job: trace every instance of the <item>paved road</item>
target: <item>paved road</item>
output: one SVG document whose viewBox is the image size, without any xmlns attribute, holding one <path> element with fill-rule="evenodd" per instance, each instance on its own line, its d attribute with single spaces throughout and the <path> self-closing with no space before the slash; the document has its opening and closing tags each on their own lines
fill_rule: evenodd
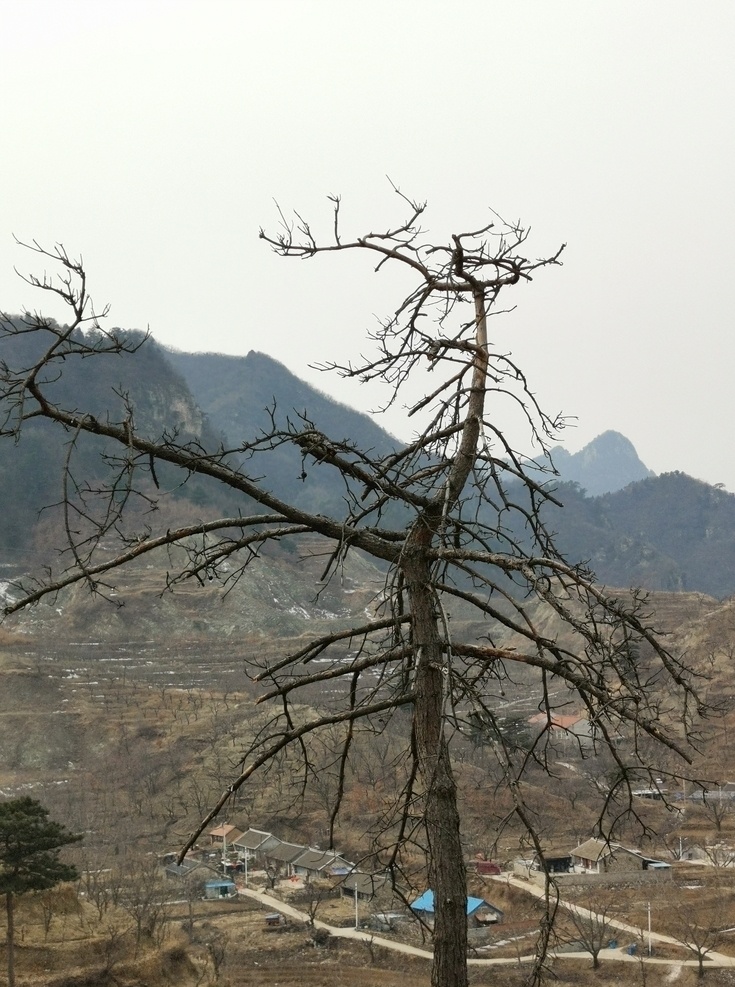
<svg viewBox="0 0 735 987">
<path fill-rule="evenodd" d="M 520 879 L 507 874 L 490 876 L 497 882 L 511 885 L 539 898 L 543 898 L 545 893 L 543 888 L 531 882 Z M 608 924 L 635 937 L 648 938 L 648 932 L 640 927 L 631 925 L 615 919 L 607 918 Z M 705 962 L 712 966 L 731 967 L 735 966 L 735 957 L 713 951 L 708 953 Z M 570 911 L 584 917 L 591 917 L 594 913 L 586 908 L 560 899 L 560 905 Z M 667 935 L 658 933 L 652 930 L 650 935 L 651 941 L 671 945 L 682 946 L 681 941 Z M 627 954 L 613 956 L 617 951 L 604 950 L 603 954 L 616 958 L 623 959 Z M 651 958 L 644 956 L 645 961 L 664 963 L 671 963 L 674 961 Z M 680 961 L 686 965 L 697 965 L 697 960 Z M 641 956 L 627 957 L 638 962 Z"/>
<path fill-rule="evenodd" d="M 367 942 L 403 953 L 417 956 L 431 960 L 433 956 L 431 951 L 381 938 L 371 933 L 348 927 L 333 927 L 315 919 L 314 924 L 316 928 L 326 930 L 333 936 Z M 309 916 L 268 893 L 248 888 L 239 888 L 239 893 L 259 902 L 273 912 L 278 912 L 305 923 L 310 921 Z"/>
<path fill-rule="evenodd" d="M 347 927 L 334 927 L 315 919 L 314 925 L 336 937 L 361 941 L 401 953 L 431 960 L 434 954 L 429 950 L 375 936 L 373 933 Z M 280 913 L 301 922 L 309 923 L 309 916 L 270 894 L 250 888 L 239 887 L 239 893 L 260 903 L 269 911 Z M 603 949 L 600 954 L 601 958 L 623 962 L 644 963 L 672 966 L 698 966 L 697 959 L 674 960 L 642 955 L 629 956 L 623 949 Z M 468 965 L 481 966 L 517 965 L 521 963 L 532 963 L 535 959 L 535 953 L 516 957 L 468 958 Z M 542 888 L 508 875 L 501 875 L 493 878 L 502 883 L 508 883 L 539 897 L 545 896 Z M 715 952 L 707 954 L 706 967 L 735 967 L 735 957 Z M 560 952 L 550 951 L 549 956 L 559 958 L 591 959 L 586 951 Z M 641 933 L 641 929 L 616 920 L 609 920 L 611 925 L 638 938 Z M 682 944 L 670 937 L 652 932 L 651 937 L 652 941 L 676 945 Z M 580 914 L 589 916 L 591 912 L 578 905 L 561 902 L 563 906 Z"/>
</svg>

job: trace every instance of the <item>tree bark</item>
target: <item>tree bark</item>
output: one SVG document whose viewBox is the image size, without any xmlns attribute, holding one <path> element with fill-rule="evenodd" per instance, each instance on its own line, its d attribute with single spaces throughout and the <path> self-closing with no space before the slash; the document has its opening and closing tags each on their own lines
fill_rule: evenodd
<svg viewBox="0 0 735 987">
<path fill-rule="evenodd" d="M 461 841 L 456 788 L 444 726 L 444 713 L 446 677 L 449 673 L 448 658 L 439 628 L 439 620 L 431 590 L 429 564 L 418 545 L 404 552 L 403 565 L 412 617 L 413 644 L 417 658 L 415 685 L 415 738 L 418 767 L 424 790 L 426 831 L 428 840 L 429 882 L 434 894 L 434 960 L 432 970 L 432 987 L 467 987 L 467 964 L 466 878 Z"/>
<path fill-rule="evenodd" d="M 478 286 L 473 292 L 475 312 L 476 340 L 472 379 L 460 442 L 444 486 L 429 508 L 421 512 L 408 535 L 400 563 L 405 579 L 411 617 L 412 641 L 416 657 L 414 731 L 418 769 L 424 791 L 430 886 L 434 894 L 434 960 L 432 968 L 432 987 L 467 987 L 467 884 L 461 838 L 456 786 L 445 729 L 447 696 L 450 690 L 451 656 L 442 632 L 436 597 L 432 589 L 434 581 L 428 552 L 440 529 L 443 515 L 460 499 L 476 458 L 485 398 L 487 365 L 486 293 Z"/>
<path fill-rule="evenodd" d="M 12 892 L 8 891 L 6 895 L 7 929 L 7 959 L 8 981 L 8 987 L 15 987 L 14 956 L 14 896 Z"/>
</svg>

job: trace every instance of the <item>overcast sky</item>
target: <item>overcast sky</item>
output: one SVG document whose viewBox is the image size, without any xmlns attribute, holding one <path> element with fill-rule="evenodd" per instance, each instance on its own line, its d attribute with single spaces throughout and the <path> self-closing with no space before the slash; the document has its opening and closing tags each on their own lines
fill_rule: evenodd
<svg viewBox="0 0 735 987">
<path fill-rule="evenodd" d="M 0 162 L 4 193 L 0 210 L 0 308 L 11 312 L 43 304 L 12 270 L 39 270 L 34 258 L 15 245 L 12 234 L 83 255 L 96 304 L 111 303 L 110 325 L 149 328 L 160 342 L 185 350 L 264 351 L 333 395 L 366 411 L 376 404 L 375 395 L 309 370 L 309 362 L 358 355 L 376 316 L 388 314 L 400 285 L 373 271 L 369 257 L 325 257 L 306 263 L 277 259 L 258 238 L 258 228 L 276 226 L 275 199 L 329 229 L 328 193 L 342 194 L 345 229 L 358 234 L 403 218 L 386 174 L 410 196 L 430 202 L 426 224 L 437 241 L 487 221 L 489 207 L 532 226 L 529 254 L 546 255 L 566 241 L 565 267 L 547 270 L 506 300 L 519 308 L 492 326 L 498 349 L 513 351 L 546 409 L 578 417 L 564 442 L 572 453 L 607 428 L 631 438 L 646 465 L 658 472 L 678 469 L 735 491 L 732 376 L 735 363 L 732 300 L 735 265 L 735 57 L 735 4 L 730 0 L 614 0 L 538 0 L 531 2 L 400 0 L 0 0 L 3 153 Z M 395 413 L 385 426 L 406 438 L 410 429 Z"/>
</svg>

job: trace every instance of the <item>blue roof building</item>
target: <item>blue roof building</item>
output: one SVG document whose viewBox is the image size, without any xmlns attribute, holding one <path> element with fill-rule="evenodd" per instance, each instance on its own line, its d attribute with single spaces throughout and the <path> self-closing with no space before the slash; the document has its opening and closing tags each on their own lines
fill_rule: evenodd
<svg viewBox="0 0 735 987">
<path fill-rule="evenodd" d="M 502 922 L 503 912 L 483 899 L 467 896 L 466 911 L 468 919 L 476 926 L 483 926 Z M 427 924 L 432 925 L 434 920 L 434 894 L 432 890 L 428 890 L 411 904 L 411 909 Z"/>
<path fill-rule="evenodd" d="M 210 880 L 205 883 L 205 898 L 210 899 L 230 898 L 237 897 L 237 886 L 230 880 L 222 879 L 220 880 Z"/>
</svg>

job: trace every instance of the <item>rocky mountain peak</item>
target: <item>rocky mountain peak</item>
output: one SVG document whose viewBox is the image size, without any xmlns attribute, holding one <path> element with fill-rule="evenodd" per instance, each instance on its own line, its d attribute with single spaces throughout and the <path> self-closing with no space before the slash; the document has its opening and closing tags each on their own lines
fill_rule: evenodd
<svg viewBox="0 0 735 987">
<path fill-rule="evenodd" d="M 560 445 L 552 450 L 551 457 L 563 481 L 577 483 L 592 497 L 622 489 L 629 484 L 655 475 L 640 459 L 633 444 L 622 434 L 613 430 L 608 430 L 598 436 L 576 453 L 571 454 Z"/>
</svg>

